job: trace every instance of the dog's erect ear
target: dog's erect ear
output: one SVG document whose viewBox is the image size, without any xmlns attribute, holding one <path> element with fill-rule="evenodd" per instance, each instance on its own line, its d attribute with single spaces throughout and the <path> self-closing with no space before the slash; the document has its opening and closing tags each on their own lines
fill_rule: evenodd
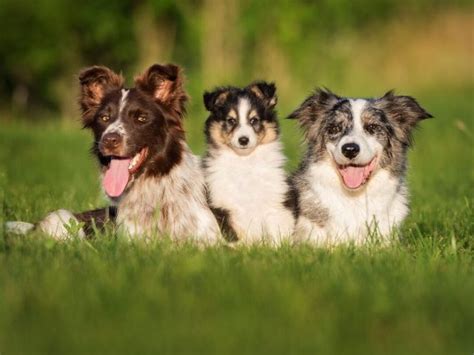
<svg viewBox="0 0 474 355">
<path fill-rule="evenodd" d="M 377 100 L 377 105 L 385 111 L 393 120 L 402 125 L 407 125 L 411 128 L 415 127 L 419 121 L 434 117 L 420 106 L 414 98 L 409 96 L 401 96 L 395 95 L 393 90 L 388 92 L 381 98 Z"/>
<path fill-rule="evenodd" d="M 79 73 L 79 79 L 81 90 L 80 99 L 80 103 L 84 125 L 87 126 L 92 120 L 95 109 L 98 108 L 106 93 L 113 90 L 121 89 L 123 86 L 123 78 L 121 75 L 117 74 L 107 67 L 99 66 L 94 66 L 85 69 Z"/>
<path fill-rule="evenodd" d="M 300 107 L 293 112 L 288 116 L 288 119 L 297 119 L 300 125 L 306 130 L 310 128 L 314 122 L 323 117 L 340 99 L 340 97 L 336 95 L 329 90 L 325 89 L 317 89 L 314 94 L 308 97 L 300 106 Z"/>
<path fill-rule="evenodd" d="M 158 64 L 154 64 L 143 73 L 135 78 L 135 84 L 137 88 L 153 97 L 155 101 L 181 116 L 185 114 L 185 105 L 188 99 L 188 97 L 184 89 L 184 76 L 180 67 L 173 64 L 162 65 Z"/>
<path fill-rule="evenodd" d="M 393 90 L 388 92 L 382 97 L 375 101 L 375 106 L 383 111 L 392 122 L 394 122 L 400 137 L 405 143 L 409 144 L 411 140 L 411 132 L 413 128 L 415 128 L 420 121 L 428 118 L 432 118 L 433 116 L 420 106 L 414 98 L 409 96 L 401 96 L 395 95 Z"/>
<path fill-rule="evenodd" d="M 205 92 L 203 95 L 203 101 L 205 106 L 207 110 L 211 112 L 222 106 L 231 92 L 231 88 L 225 87 L 221 88 L 219 88 L 211 92 Z"/>
<path fill-rule="evenodd" d="M 262 81 L 258 81 L 260 82 L 255 82 L 246 87 L 247 89 L 254 93 L 259 99 L 263 100 L 266 106 L 271 109 L 276 105 L 277 101 L 276 91 L 276 87 L 274 83 L 269 83 Z"/>
</svg>

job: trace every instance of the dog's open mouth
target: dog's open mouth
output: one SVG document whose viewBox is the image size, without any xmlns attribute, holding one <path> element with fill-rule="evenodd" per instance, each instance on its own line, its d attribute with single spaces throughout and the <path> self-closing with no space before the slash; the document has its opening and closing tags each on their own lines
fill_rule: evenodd
<svg viewBox="0 0 474 355">
<path fill-rule="evenodd" d="M 123 157 L 112 157 L 109 165 L 104 175 L 102 183 L 105 191 L 108 196 L 113 198 L 118 197 L 123 193 L 132 175 L 137 172 L 146 159 L 148 152 L 148 148 L 144 147 L 141 151 L 131 158 Z"/>
<path fill-rule="evenodd" d="M 360 187 L 366 183 L 369 179 L 376 166 L 377 162 L 377 156 L 375 156 L 368 164 L 364 165 L 355 165 L 351 164 L 347 165 L 337 165 L 337 169 L 342 178 L 344 184 L 347 188 L 352 189 L 356 189 Z"/>
</svg>

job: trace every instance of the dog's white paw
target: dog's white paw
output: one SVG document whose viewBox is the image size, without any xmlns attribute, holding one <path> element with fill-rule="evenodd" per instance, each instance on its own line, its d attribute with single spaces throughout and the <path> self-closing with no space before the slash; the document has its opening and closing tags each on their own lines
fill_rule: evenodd
<svg viewBox="0 0 474 355">
<path fill-rule="evenodd" d="M 77 234 L 81 238 L 85 238 L 85 234 L 82 228 L 78 230 L 74 230 L 74 225 L 78 225 L 80 223 L 75 216 L 69 211 L 62 209 L 50 213 L 41 221 L 37 224 L 37 229 L 52 237 L 56 239 L 63 240 L 67 239 L 73 236 L 72 233 Z"/>
<path fill-rule="evenodd" d="M 7 233 L 17 234 L 18 235 L 24 235 L 33 230 L 35 226 L 31 223 L 19 221 L 10 221 L 5 223 L 5 228 Z"/>
</svg>

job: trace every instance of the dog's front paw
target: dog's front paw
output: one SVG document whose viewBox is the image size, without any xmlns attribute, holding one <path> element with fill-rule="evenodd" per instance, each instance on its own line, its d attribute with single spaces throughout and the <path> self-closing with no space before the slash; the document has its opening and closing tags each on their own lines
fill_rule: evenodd
<svg viewBox="0 0 474 355">
<path fill-rule="evenodd" d="M 78 219 L 69 211 L 62 209 L 50 213 L 41 221 L 37 225 L 37 229 L 50 236 L 56 239 L 61 240 L 65 240 L 71 237 L 77 236 L 81 238 L 85 238 L 85 234 L 83 228 L 81 228 Z"/>
</svg>

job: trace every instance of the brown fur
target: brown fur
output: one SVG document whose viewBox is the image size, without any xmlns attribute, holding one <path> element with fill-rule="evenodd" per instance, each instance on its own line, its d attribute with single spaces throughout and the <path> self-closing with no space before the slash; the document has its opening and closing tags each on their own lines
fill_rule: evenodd
<svg viewBox="0 0 474 355">
<path fill-rule="evenodd" d="M 183 125 L 186 104 L 188 97 L 184 89 L 184 77 L 181 69 L 174 64 L 163 65 L 155 64 L 134 79 L 135 87 L 122 91 L 124 79 L 118 80 L 119 76 L 109 69 L 102 67 L 98 73 L 95 67 L 85 70 L 86 74 L 81 82 L 83 112 L 87 113 L 88 127 L 92 129 L 95 137 L 94 150 L 103 166 L 107 166 L 111 155 L 131 158 L 147 147 L 148 156 L 138 170 L 134 172 L 125 190 L 117 199 L 118 206 L 117 225 L 131 235 L 151 235 L 158 232 L 180 239 L 194 236 L 208 240 L 215 240 L 218 234 L 218 226 L 206 203 L 204 191 L 204 183 L 197 160 L 191 153 L 186 143 Z M 103 148 L 102 140 L 111 133 L 122 137 L 116 148 L 120 154 L 111 153 Z M 92 216 L 102 218 L 101 212 L 83 213 L 77 216 L 87 219 Z M 100 120 L 104 115 L 111 116 L 107 121 Z M 112 126 L 110 132 L 105 131 Z"/>
<path fill-rule="evenodd" d="M 78 221 L 85 224 L 83 228 L 87 237 L 93 234 L 95 230 L 104 230 L 107 224 L 112 224 L 115 220 L 117 212 L 115 207 L 111 207 L 107 208 L 103 208 L 74 214 Z"/>
<path fill-rule="evenodd" d="M 167 107 L 176 114 L 176 118 L 182 118 L 186 112 L 185 105 L 189 98 L 184 89 L 183 83 L 184 81 L 184 76 L 181 68 L 173 64 L 163 65 L 155 64 L 142 74 L 135 78 L 135 84 L 137 88 L 152 95 L 156 100 Z"/>
<path fill-rule="evenodd" d="M 256 82 L 249 85 L 248 89 L 256 95 L 259 99 L 263 100 L 266 106 L 270 109 L 272 109 L 277 103 L 277 96 L 276 96 L 274 91 L 268 87 L 269 86 L 262 82 Z"/>
<path fill-rule="evenodd" d="M 106 67 L 100 66 L 93 66 L 80 72 L 79 77 L 81 92 L 79 103 L 82 111 L 82 120 L 85 127 L 89 126 L 94 118 L 95 113 L 105 95 L 109 92 L 123 88 L 124 80 L 122 76 L 113 72 L 113 71 Z"/>
<path fill-rule="evenodd" d="M 270 143 L 277 140 L 278 138 L 278 130 L 279 130 L 276 123 L 272 122 L 263 122 L 263 124 L 264 128 L 258 133 L 259 141 L 260 144 L 265 144 Z"/>
<path fill-rule="evenodd" d="M 188 97 L 184 89 L 184 77 L 181 69 L 177 66 L 172 64 L 164 65 L 155 64 L 134 79 L 136 87 L 129 90 L 127 100 L 137 112 L 148 112 L 155 122 L 145 130 L 134 127 L 128 128 L 130 144 L 126 147 L 118 146 L 116 152 L 121 152 L 120 156 L 125 155 L 132 156 L 138 152 L 137 148 L 145 145 L 153 148 L 142 170 L 148 175 L 165 175 L 182 160 L 182 143 L 185 139 L 183 124 L 183 118 Z M 80 77 L 81 91 L 82 95 L 80 101 L 83 114 L 84 126 L 91 128 L 94 133 L 95 139 L 93 149 L 102 165 L 108 165 L 108 160 L 103 156 L 111 153 L 101 152 L 101 138 L 106 126 L 100 122 L 100 116 L 105 113 L 116 117 L 123 86 L 123 78 L 108 68 L 94 66 L 81 72 Z M 132 125 L 133 117 L 127 117 L 125 124 Z"/>
<path fill-rule="evenodd" d="M 214 122 L 210 125 L 209 129 L 209 133 L 213 142 L 211 143 L 217 147 L 225 146 L 230 144 L 231 135 L 230 134 L 226 134 L 221 128 L 221 124 L 218 122 Z"/>
</svg>

